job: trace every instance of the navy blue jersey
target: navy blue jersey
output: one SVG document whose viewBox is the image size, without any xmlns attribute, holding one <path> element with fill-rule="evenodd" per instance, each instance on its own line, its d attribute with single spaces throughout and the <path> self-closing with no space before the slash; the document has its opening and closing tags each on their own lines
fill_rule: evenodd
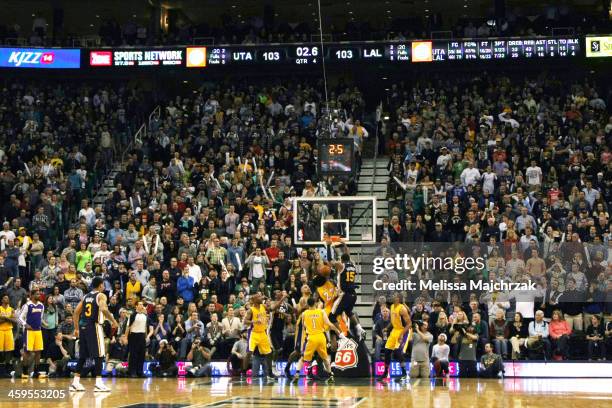
<svg viewBox="0 0 612 408">
<path fill-rule="evenodd" d="M 86 294 L 83 299 L 82 311 L 80 320 L 80 324 L 85 327 L 94 327 L 96 323 L 98 324 L 102 324 L 104 320 L 103 316 L 100 310 L 98 303 L 98 297 L 102 293 L 93 291 Z"/>
<path fill-rule="evenodd" d="M 357 285 L 356 282 L 357 271 L 355 266 L 350 262 L 346 262 L 340 276 L 340 287 L 343 292 L 348 293 L 355 293 Z"/>
</svg>

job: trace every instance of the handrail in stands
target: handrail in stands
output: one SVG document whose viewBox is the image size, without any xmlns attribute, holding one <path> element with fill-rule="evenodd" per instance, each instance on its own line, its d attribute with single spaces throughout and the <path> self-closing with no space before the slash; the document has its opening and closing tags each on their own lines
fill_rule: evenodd
<svg viewBox="0 0 612 408">
<path fill-rule="evenodd" d="M 192 40 L 192 45 L 207 45 L 214 46 L 215 44 L 215 38 L 213 37 L 194 37 Z"/>
</svg>

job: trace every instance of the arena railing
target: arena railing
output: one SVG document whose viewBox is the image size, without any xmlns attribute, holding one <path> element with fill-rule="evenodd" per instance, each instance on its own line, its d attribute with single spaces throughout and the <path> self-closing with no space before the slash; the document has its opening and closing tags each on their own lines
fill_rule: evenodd
<svg viewBox="0 0 612 408">
<path fill-rule="evenodd" d="M 192 45 L 215 45 L 215 38 L 213 37 L 194 37 L 192 40 Z"/>
<path fill-rule="evenodd" d="M 553 27 L 551 30 L 552 35 L 554 36 L 571 35 L 575 35 L 576 30 L 575 27 L 569 26 L 567 27 Z"/>
<path fill-rule="evenodd" d="M 377 107 L 375 115 L 375 127 L 374 150 L 374 158 L 375 167 L 374 165 L 372 180 L 370 184 L 369 194 L 372 196 L 376 177 L 377 173 L 377 162 L 379 146 L 379 130 L 381 121 L 382 111 L 382 100 Z"/>
<path fill-rule="evenodd" d="M 453 39 L 454 37 L 453 32 L 451 31 L 432 31 L 430 34 L 430 38 L 433 39 Z"/>
<path fill-rule="evenodd" d="M 148 116 L 148 121 L 142 124 L 134 135 L 130 142 L 124 151 L 122 157 L 121 162 L 123 163 L 125 160 L 125 154 L 133 147 L 138 146 L 142 146 L 145 139 L 147 139 L 152 122 L 154 118 L 160 119 L 161 113 L 161 108 L 158 104 Z"/>
<path fill-rule="evenodd" d="M 331 34 L 322 34 L 324 35 L 316 34 L 311 34 L 310 39 L 311 42 L 318 42 L 316 43 L 325 42 L 333 42 L 333 35 Z"/>
</svg>

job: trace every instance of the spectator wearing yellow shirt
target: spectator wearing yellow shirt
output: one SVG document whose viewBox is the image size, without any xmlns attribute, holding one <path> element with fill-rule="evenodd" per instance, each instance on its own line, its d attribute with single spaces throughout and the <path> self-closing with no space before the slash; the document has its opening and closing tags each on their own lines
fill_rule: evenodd
<svg viewBox="0 0 612 408">
<path fill-rule="evenodd" d="M 142 288 L 141 282 L 137 280 L 135 271 L 130 271 L 130 278 L 126 285 L 126 299 L 135 298 L 135 301 L 139 299 Z"/>
</svg>

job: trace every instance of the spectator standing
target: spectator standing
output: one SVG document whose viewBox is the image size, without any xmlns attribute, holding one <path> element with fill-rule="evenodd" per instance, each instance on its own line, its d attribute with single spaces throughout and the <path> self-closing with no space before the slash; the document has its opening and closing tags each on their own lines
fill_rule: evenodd
<svg viewBox="0 0 612 408">
<path fill-rule="evenodd" d="M 490 336 L 491 342 L 494 346 L 495 354 L 501 355 L 505 360 L 508 356 L 508 344 L 509 330 L 508 326 L 506 322 L 505 315 L 503 309 L 497 309 L 495 320 L 491 321 L 489 328 L 491 329 L 489 334 Z"/>
<path fill-rule="evenodd" d="M 428 321 L 417 321 L 414 328 L 415 334 L 413 341 L 410 368 L 410 378 L 430 378 L 430 367 L 429 348 L 433 338 L 432 334 L 428 330 Z"/>
<path fill-rule="evenodd" d="M 464 325 L 458 329 L 461 334 L 459 343 L 458 344 L 458 357 L 461 377 L 472 378 L 477 376 L 477 365 L 476 352 L 478 341 L 478 335 L 474 333 L 474 327 L 468 324 L 467 329 Z"/>
<path fill-rule="evenodd" d="M 566 282 L 566 289 L 563 294 L 559 298 L 559 305 L 564 314 L 564 319 L 572 331 L 583 331 L 583 318 L 582 314 L 583 302 L 586 300 L 585 293 L 577 290 L 575 280 L 572 278 L 568 278 Z"/>
</svg>

